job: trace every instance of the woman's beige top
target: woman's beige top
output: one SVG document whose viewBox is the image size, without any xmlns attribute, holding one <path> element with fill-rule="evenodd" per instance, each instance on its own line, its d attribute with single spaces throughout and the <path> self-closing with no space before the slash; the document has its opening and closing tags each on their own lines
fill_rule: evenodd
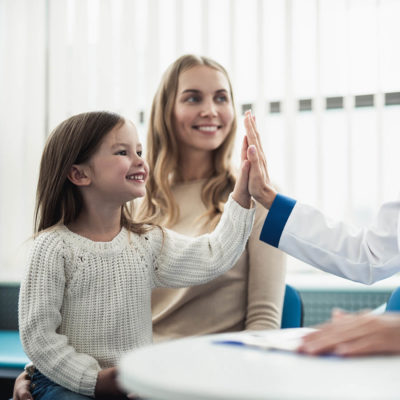
<svg viewBox="0 0 400 400">
<path fill-rule="evenodd" d="M 154 289 L 152 295 L 153 329 L 154 342 L 194 335 L 199 335 L 231 331 L 273 329 L 280 327 L 282 303 L 284 294 L 286 265 L 284 254 L 279 250 L 260 241 L 259 237 L 267 212 L 262 206 L 257 205 L 256 215 L 253 229 L 245 250 L 233 269 L 209 283 L 182 289 Z M 175 199 L 180 208 L 180 217 L 178 223 L 169 228 L 186 235 L 195 236 L 208 232 L 208 228 L 204 226 L 204 219 L 197 219 L 207 210 L 201 199 L 201 190 L 204 180 L 199 180 L 193 182 L 178 184 L 173 189 Z"/>
</svg>

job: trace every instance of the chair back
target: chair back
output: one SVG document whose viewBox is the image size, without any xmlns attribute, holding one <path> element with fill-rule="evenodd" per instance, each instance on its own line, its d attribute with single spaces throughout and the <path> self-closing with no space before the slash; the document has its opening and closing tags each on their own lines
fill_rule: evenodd
<svg viewBox="0 0 400 400">
<path fill-rule="evenodd" d="M 20 339 L 18 329 L 18 307 L 19 283 L 6 283 L 0 282 L 0 392 L 2 393 L 1 381 L 9 379 L 13 380 L 22 372 L 25 365 L 30 361 L 24 352 Z"/>
<path fill-rule="evenodd" d="M 400 287 L 393 291 L 387 303 L 386 310 L 386 311 L 393 312 L 400 312 Z"/>
<path fill-rule="evenodd" d="M 18 330 L 18 305 L 19 287 L 19 283 L 8 283 L 0 282 L 0 330 Z"/>
<path fill-rule="evenodd" d="M 303 305 L 300 294 L 295 288 L 287 284 L 286 285 L 284 299 L 282 314 L 281 325 L 281 329 L 290 328 L 297 328 L 303 326 Z"/>
</svg>

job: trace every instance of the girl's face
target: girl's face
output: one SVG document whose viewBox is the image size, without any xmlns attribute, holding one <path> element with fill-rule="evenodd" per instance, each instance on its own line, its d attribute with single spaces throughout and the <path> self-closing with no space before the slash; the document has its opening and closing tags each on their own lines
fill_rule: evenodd
<svg viewBox="0 0 400 400">
<path fill-rule="evenodd" d="M 116 127 L 107 134 L 102 141 L 99 148 L 89 161 L 88 164 L 91 181 L 90 186 L 104 199 L 117 204 L 123 204 L 128 201 L 145 195 L 145 184 L 149 170 L 148 165 L 142 157 L 142 146 L 139 140 L 135 126 L 132 122 L 127 121 L 121 126 Z"/>
<path fill-rule="evenodd" d="M 224 141 L 230 132 L 234 118 L 234 113 L 228 81 L 225 75 L 221 72 L 207 66 L 196 66 L 181 73 L 179 77 L 177 95 L 174 107 L 173 119 L 177 137 L 180 148 L 180 152 L 207 151 L 211 151 L 217 149 Z"/>
</svg>

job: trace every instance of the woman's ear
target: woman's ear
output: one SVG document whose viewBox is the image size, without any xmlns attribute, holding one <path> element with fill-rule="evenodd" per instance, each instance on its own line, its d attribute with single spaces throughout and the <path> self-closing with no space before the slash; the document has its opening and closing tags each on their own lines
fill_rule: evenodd
<svg viewBox="0 0 400 400">
<path fill-rule="evenodd" d="M 67 177 L 74 185 L 79 186 L 87 186 L 91 183 L 91 179 L 90 178 L 86 172 L 84 167 L 81 165 L 73 165 L 70 170 L 67 176 Z"/>
</svg>

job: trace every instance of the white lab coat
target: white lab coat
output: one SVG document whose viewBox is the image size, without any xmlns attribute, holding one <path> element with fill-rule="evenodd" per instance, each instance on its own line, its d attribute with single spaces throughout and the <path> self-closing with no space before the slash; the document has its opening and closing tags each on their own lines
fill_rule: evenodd
<svg viewBox="0 0 400 400">
<path fill-rule="evenodd" d="M 381 207 L 373 224 L 367 229 L 358 229 L 340 222 L 332 221 L 315 208 L 302 204 L 296 203 L 282 231 L 278 247 L 285 252 L 324 271 L 355 281 L 370 284 L 390 276 L 400 271 L 400 200 L 386 203 Z"/>
</svg>

